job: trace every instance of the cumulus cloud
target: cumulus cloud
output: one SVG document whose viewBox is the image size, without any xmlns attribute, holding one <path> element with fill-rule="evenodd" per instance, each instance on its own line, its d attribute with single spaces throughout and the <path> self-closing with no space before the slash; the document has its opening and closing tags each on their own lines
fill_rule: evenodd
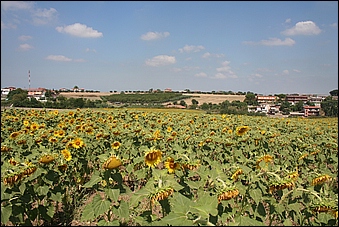
<svg viewBox="0 0 339 227">
<path fill-rule="evenodd" d="M 47 60 L 60 61 L 65 62 L 69 62 L 73 60 L 62 55 L 50 55 L 46 57 Z"/>
<path fill-rule="evenodd" d="M 74 23 L 74 24 L 62 27 L 61 26 L 57 27 L 56 28 L 57 31 L 61 33 L 65 33 L 69 34 L 73 36 L 84 38 L 98 38 L 103 36 L 103 33 L 97 31 L 90 27 L 87 27 L 86 25 L 78 23 Z"/>
<path fill-rule="evenodd" d="M 257 45 L 274 46 L 292 46 L 296 43 L 295 42 L 293 39 L 289 38 L 285 38 L 285 40 L 283 40 L 276 38 L 270 38 L 267 40 L 262 40 L 259 42 L 246 41 L 242 43 L 249 45 Z"/>
<path fill-rule="evenodd" d="M 237 78 L 237 75 L 232 71 L 230 65 L 229 67 L 230 62 L 229 61 L 225 61 L 223 62 L 222 63 L 222 67 L 216 68 L 216 71 L 219 72 L 215 74 L 214 78 L 219 79 L 233 78 Z"/>
<path fill-rule="evenodd" d="M 207 52 L 203 54 L 202 57 L 203 58 L 216 57 L 217 58 L 224 57 L 224 54 L 212 54 L 208 52 Z"/>
<path fill-rule="evenodd" d="M 185 45 L 184 47 L 179 49 L 180 54 L 181 53 L 186 52 L 186 53 L 193 52 L 198 52 L 204 49 L 205 49 L 205 47 L 201 45 L 197 46 L 191 45 Z"/>
<path fill-rule="evenodd" d="M 28 44 L 22 44 L 19 46 L 19 50 L 26 51 L 27 51 L 33 48 L 34 47 Z"/>
<path fill-rule="evenodd" d="M 291 21 L 291 19 L 289 18 L 285 20 L 285 23 L 290 23 Z"/>
<path fill-rule="evenodd" d="M 297 69 L 293 69 L 294 72 L 300 73 L 301 71 Z"/>
<path fill-rule="evenodd" d="M 28 1 L 1 1 L 1 9 L 6 11 L 11 10 L 15 11 L 16 10 L 27 10 L 33 8 L 34 4 L 34 2 Z"/>
<path fill-rule="evenodd" d="M 17 25 L 16 25 L 12 23 L 7 23 L 7 24 L 2 21 L 1 22 L 1 29 L 13 29 L 17 28 Z"/>
<path fill-rule="evenodd" d="M 47 9 L 39 9 L 41 8 L 37 9 L 32 13 L 33 21 L 33 23 L 37 25 L 43 25 L 49 23 L 57 18 L 58 14 L 57 10 L 53 8 Z"/>
<path fill-rule="evenodd" d="M 17 38 L 22 41 L 26 41 L 30 39 L 32 39 L 32 37 L 31 36 L 27 36 L 23 35 Z"/>
<path fill-rule="evenodd" d="M 337 23 L 333 23 L 329 25 L 334 28 L 338 28 L 338 24 Z"/>
<path fill-rule="evenodd" d="M 10 11 L 15 12 L 21 10 L 27 11 L 32 18 L 32 20 L 33 24 L 38 25 L 44 25 L 48 23 L 52 22 L 56 20 L 58 16 L 58 13 L 56 9 L 52 8 L 48 9 L 40 8 L 36 8 L 35 6 L 35 2 L 29 1 L 1 1 L 1 8 L 4 12 L 8 12 Z M 17 15 L 15 14 L 11 15 L 9 14 L 8 13 L 7 18 L 13 19 L 14 23 L 21 23 Z"/>
<path fill-rule="evenodd" d="M 193 76 L 200 77 L 207 77 L 207 74 L 203 72 L 201 72 L 196 74 Z"/>
<path fill-rule="evenodd" d="M 168 37 L 171 34 L 168 32 L 148 32 L 148 33 L 141 35 L 140 39 L 141 38 L 143 40 L 149 41 L 151 40 L 155 40 Z"/>
<path fill-rule="evenodd" d="M 289 70 L 283 70 L 282 74 L 285 75 L 289 75 Z"/>
<path fill-rule="evenodd" d="M 153 59 L 148 59 L 145 61 L 146 65 L 155 67 L 160 66 L 168 65 L 176 63 L 176 58 L 173 56 L 163 55 L 159 55 L 152 58 Z"/>
<path fill-rule="evenodd" d="M 311 21 L 304 21 L 296 23 L 296 25 L 291 28 L 281 32 L 282 34 L 287 36 L 300 35 L 317 35 L 321 33 L 321 29 L 313 22 Z"/>
<path fill-rule="evenodd" d="M 94 49 L 86 48 L 86 50 L 84 51 L 88 52 L 92 52 L 96 53 L 96 50 Z"/>
</svg>

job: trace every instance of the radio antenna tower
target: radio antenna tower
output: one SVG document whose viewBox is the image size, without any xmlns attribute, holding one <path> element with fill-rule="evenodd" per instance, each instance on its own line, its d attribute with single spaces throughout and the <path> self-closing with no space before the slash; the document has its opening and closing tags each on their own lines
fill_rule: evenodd
<svg viewBox="0 0 339 227">
<path fill-rule="evenodd" d="M 30 90 L 30 69 L 28 72 L 29 85 L 29 89 L 27 90 Z"/>
</svg>

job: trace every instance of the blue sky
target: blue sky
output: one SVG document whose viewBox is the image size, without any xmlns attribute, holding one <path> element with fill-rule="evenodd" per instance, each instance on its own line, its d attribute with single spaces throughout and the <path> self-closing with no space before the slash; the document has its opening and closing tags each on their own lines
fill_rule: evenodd
<svg viewBox="0 0 339 227">
<path fill-rule="evenodd" d="M 72 88 L 76 86 L 89 90 L 95 90 L 103 92 L 116 91 L 143 91 L 151 89 L 171 89 L 177 91 L 188 89 L 192 91 L 249 91 L 260 94 L 298 93 L 303 94 L 327 94 L 338 87 L 338 1 L 277 1 L 239 1 L 143 1 L 51 1 L 23 2 L 1 1 L 1 87 L 13 86 L 23 88 L 32 88 L 43 87 L 49 89 Z M 30 86 L 27 78 L 30 69 Z"/>
</svg>

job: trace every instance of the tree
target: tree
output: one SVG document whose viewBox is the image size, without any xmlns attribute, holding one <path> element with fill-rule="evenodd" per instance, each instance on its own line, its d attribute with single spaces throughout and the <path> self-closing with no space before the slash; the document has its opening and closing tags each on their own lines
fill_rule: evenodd
<svg viewBox="0 0 339 227">
<path fill-rule="evenodd" d="M 329 92 L 331 96 L 338 96 L 338 89 L 334 89 L 336 90 L 333 90 Z"/>
<path fill-rule="evenodd" d="M 185 106 L 186 108 L 187 105 L 185 101 L 183 100 L 181 100 L 180 103 L 181 106 Z"/>
<path fill-rule="evenodd" d="M 192 105 L 198 105 L 199 103 L 196 99 L 192 99 L 191 103 L 192 101 Z"/>
<path fill-rule="evenodd" d="M 334 117 L 338 117 L 338 100 L 333 100 L 331 96 L 329 96 L 322 102 L 321 103 L 321 107 L 324 112 L 325 112 L 325 116 Z"/>
<path fill-rule="evenodd" d="M 22 94 L 23 96 L 27 96 L 24 98 L 27 98 L 28 93 L 29 92 L 20 88 L 17 89 L 13 90 L 9 92 L 7 96 L 8 100 L 12 100 L 15 95 L 19 95 Z"/>
<path fill-rule="evenodd" d="M 258 103 L 256 99 L 256 95 L 254 93 L 248 92 L 245 97 L 245 98 L 244 102 L 248 104 L 246 105 L 258 105 Z"/>
</svg>

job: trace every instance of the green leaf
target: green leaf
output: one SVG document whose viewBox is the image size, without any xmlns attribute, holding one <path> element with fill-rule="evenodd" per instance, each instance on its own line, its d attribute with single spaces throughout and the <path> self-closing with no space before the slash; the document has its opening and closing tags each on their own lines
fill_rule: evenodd
<svg viewBox="0 0 339 227">
<path fill-rule="evenodd" d="M 145 187 L 136 192 L 132 194 L 130 201 L 130 207 L 133 208 L 137 207 L 141 201 L 149 195 L 149 192 Z"/>
<path fill-rule="evenodd" d="M 44 196 L 45 194 L 46 196 L 49 190 L 49 187 L 47 186 L 39 186 L 36 191 L 38 195 Z"/>
<path fill-rule="evenodd" d="M 247 216 L 240 215 L 234 218 L 235 222 L 239 222 L 239 226 L 264 226 L 264 223 L 262 222 L 260 222 L 254 219 Z"/>
<path fill-rule="evenodd" d="M 210 213 L 212 216 L 216 216 L 218 213 L 217 207 L 218 205 L 218 201 L 216 196 L 210 196 L 209 193 L 203 192 L 201 193 L 199 193 L 197 202 L 196 203 L 192 203 L 191 208 L 193 212 L 197 212 L 203 219 L 207 219 L 208 220 Z"/>
<path fill-rule="evenodd" d="M 260 216 L 265 217 L 266 215 L 266 211 L 263 205 L 263 203 L 259 202 L 258 206 L 257 207 L 257 211 Z"/>
<path fill-rule="evenodd" d="M 121 202 L 120 200 L 120 204 L 118 209 L 116 209 L 116 212 L 113 212 L 119 216 L 119 219 L 124 218 L 126 220 L 130 219 L 129 218 L 129 207 L 128 203 L 122 200 Z"/>
<path fill-rule="evenodd" d="M 9 206 L 1 206 L 1 224 L 2 224 L 6 225 L 9 220 L 9 218 L 12 214 L 12 206 L 8 205 Z"/>
<path fill-rule="evenodd" d="M 99 226 L 120 226 L 120 222 L 117 220 L 113 220 L 115 221 L 108 222 L 105 220 L 101 220 L 96 224 Z"/>
<path fill-rule="evenodd" d="M 260 189 L 251 189 L 253 190 L 249 190 L 249 193 L 250 195 L 256 203 L 257 204 L 261 201 L 262 197 L 262 193 Z"/>
<path fill-rule="evenodd" d="M 300 211 L 302 207 L 300 203 L 292 203 L 294 204 L 290 204 L 286 207 L 289 207 L 287 208 L 296 212 L 296 213 L 300 212 Z"/>
<path fill-rule="evenodd" d="M 60 192 L 55 193 L 57 194 L 52 193 L 50 197 L 51 200 L 59 202 L 62 202 L 62 196 Z"/>
<path fill-rule="evenodd" d="M 285 221 L 283 223 L 284 226 L 292 226 L 293 224 L 290 219 L 285 219 Z"/>
<path fill-rule="evenodd" d="M 106 189 L 104 190 L 108 198 L 110 198 L 112 201 L 117 202 L 118 202 L 118 199 L 120 194 L 120 190 L 118 189 Z"/>
<path fill-rule="evenodd" d="M 159 221 L 153 223 L 159 226 L 166 226 L 169 224 L 173 226 L 192 226 L 193 224 L 192 220 L 188 220 L 186 215 L 185 214 L 181 214 L 172 212 L 171 213 L 163 218 Z"/>
<path fill-rule="evenodd" d="M 97 217 L 103 214 L 109 210 L 110 206 L 111 203 L 107 200 L 102 200 L 100 195 L 97 194 L 93 199 L 93 206 L 92 204 L 94 211 L 94 216 Z"/>
<path fill-rule="evenodd" d="M 93 202 L 89 203 L 84 207 L 84 208 L 82 212 L 81 219 L 81 221 L 91 221 L 95 219 L 94 211 L 93 206 Z"/>
<path fill-rule="evenodd" d="M 185 217 L 186 215 L 186 213 L 190 212 L 190 206 L 193 202 L 189 199 L 181 194 L 182 193 L 175 192 L 173 195 L 172 203 L 170 204 L 173 204 L 173 208 L 172 211 L 178 214 L 184 214 Z"/>
<path fill-rule="evenodd" d="M 94 172 L 91 178 L 88 182 L 83 185 L 84 188 L 91 188 L 102 180 L 103 179 L 99 176 L 99 172 Z"/>
</svg>

